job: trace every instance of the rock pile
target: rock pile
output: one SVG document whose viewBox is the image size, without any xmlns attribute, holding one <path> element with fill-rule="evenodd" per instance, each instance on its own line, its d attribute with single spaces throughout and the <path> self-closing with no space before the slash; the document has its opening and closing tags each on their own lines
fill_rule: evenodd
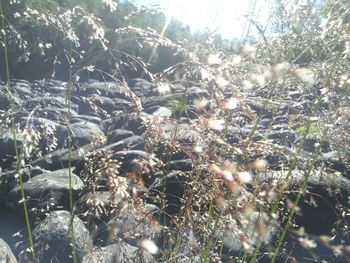
<svg viewBox="0 0 350 263">
<path fill-rule="evenodd" d="M 148 251 L 140 249 L 143 240 L 154 240 L 160 248 L 166 249 L 162 226 L 171 226 L 171 216 L 180 213 L 182 205 L 181 200 L 189 182 L 188 178 L 194 168 L 193 158 L 189 153 L 199 139 L 207 134 L 205 129 L 193 128 L 193 120 L 199 120 L 206 110 L 200 110 L 194 105 L 203 99 L 210 100 L 212 95 L 205 87 L 188 87 L 184 84 L 154 84 L 142 79 L 133 79 L 127 84 L 113 82 L 105 83 L 93 81 L 74 85 L 54 80 L 39 81 L 32 83 L 22 80 L 11 80 L 11 95 L 4 83 L 0 83 L 0 109 L 2 126 L 13 124 L 1 129 L 0 148 L 0 249 L 0 262 L 27 262 L 31 259 L 28 250 L 28 236 L 24 219 L 22 197 L 25 197 L 31 223 L 34 247 L 40 262 L 72 262 L 72 236 L 75 241 L 76 259 L 80 262 L 151 262 L 161 260 L 159 254 L 151 255 Z M 289 181 L 288 200 L 296 200 L 299 187 L 306 183 L 307 193 L 301 200 L 295 223 L 301 229 L 313 236 L 334 235 L 336 240 L 349 241 L 337 225 L 340 219 L 348 222 L 348 216 L 342 217 L 339 211 L 347 208 L 350 191 L 350 175 L 346 160 L 340 158 L 330 141 L 322 141 L 316 136 L 307 137 L 300 145 L 301 135 L 294 127 L 296 122 L 303 122 L 297 116 L 303 113 L 307 116 L 309 106 L 315 98 L 298 91 L 292 91 L 280 102 L 272 101 L 262 95 L 240 94 L 241 111 L 232 117 L 224 132 L 226 144 L 249 146 L 249 141 L 270 150 L 264 157 L 269 163 L 268 169 L 255 178 L 252 186 L 272 183 L 286 187 L 284 182 Z M 229 226 L 212 232 L 223 241 L 222 260 L 239 255 L 244 246 L 239 234 L 243 231 L 232 217 Z M 318 246 L 315 250 L 303 248 L 291 232 L 287 237 L 285 253 L 299 257 L 309 257 L 318 260 L 342 260 L 330 250 L 325 250 L 320 238 Z M 165 209 L 161 209 L 158 203 L 152 201 L 152 193 L 164 193 Z M 326 169 L 307 171 L 316 151 L 321 153 L 315 165 Z M 180 262 L 199 261 L 198 257 L 192 256 L 184 250 Z M 174 152 L 166 142 L 176 142 L 181 146 Z M 264 242 L 274 242 L 273 231 Z M 23 183 L 23 188 L 18 184 L 19 174 Z M 74 219 L 68 211 L 74 211 Z M 202 242 L 195 238 L 191 242 Z M 180 105 L 184 99 L 187 105 Z M 287 172 L 292 165 L 293 171 Z"/>
</svg>

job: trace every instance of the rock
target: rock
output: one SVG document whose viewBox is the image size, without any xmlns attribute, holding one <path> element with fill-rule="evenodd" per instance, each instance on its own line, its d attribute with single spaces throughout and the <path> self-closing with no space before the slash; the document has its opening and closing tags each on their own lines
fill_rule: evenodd
<svg viewBox="0 0 350 263">
<path fill-rule="evenodd" d="M 9 95 L 6 90 L 5 86 L 0 87 L 0 110 L 5 110 L 9 108 L 11 104 L 11 100 Z"/>
<path fill-rule="evenodd" d="M 283 124 L 287 125 L 284 127 L 288 127 L 289 119 L 290 121 L 290 116 L 288 115 L 282 115 L 280 116 L 276 116 L 273 120 L 273 122 L 274 126 Z"/>
<path fill-rule="evenodd" d="M 50 170 L 55 170 L 63 168 L 67 168 L 70 166 L 76 168 L 76 172 L 78 175 L 83 166 L 85 161 L 85 155 L 92 151 L 102 147 L 101 143 L 97 143 L 95 144 L 87 144 L 77 149 L 73 148 L 70 152 L 67 148 L 57 150 L 47 154 L 33 161 L 32 164 L 34 166 L 39 166 L 45 169 Z"/>
<path fill-rule="evenodd" d="M 27 198 L 27 206 L 29 210 L 35 208 L 35 210 L 46 209 L 50 207 L 69 207 L 69 169 L 62 169 L 37 175 L 33 177 L 23 184 L 23 188 L 25 195 Z M 18 209 L 22 209 L 21 194 L 21 186 L 17 186 L 7 194 L 5 199 L 7 206 L 15 210 Z M 71 171 L 73 195 L 78 194 L 76 193 L 84 188 L 84 184 L 80 178 L 73 173 L 74 169 L 73 167 Z"/>
<path fill-rule="evenodd" d="M 290 92 L 288 94 L 290 98 L 295 100 L 300 101 L 297 99 L 299 99 L 303 96 L 303 92 L 300 90 L 296 90 L 292 91 L 288 91 Z"/>
<path fill-rule="evenodd" d="M 169 162 L 168 166 L 169 168 L 167 169 L 171 170 L 186 171 L 191 171 L 193 167 L 192 168 L 192 163 L 190 159 L 185 159 L 183 160 L 174 160 Z"/>
<path fill-rule="evenodd" d="M 204 89 L 197 87 L 192 87 L 188 89 L 188 97 L 191 102 L 195 101 L 196 100 L 204 99 L 205 98 L 209 98 L 209 94 L 207 90 L 208 89 Z"/>
<path fill-rule="evenodd" d="M 81 263 L 96 263 L 100 262 L 107 263 L 121 262 L 125 263 L 144 262 L 154 262 L 153 258 L 151 254 L 136 247 L 130 245 L 124 242 L 121 242 L 104 247 L 96 248 L 94 252 L 84 256 Z"/>
<path fill-rule="evenodd" d="M 108 223 L 103 226 L 97 237 L 98 241 L 106 245 L 116 243 L 121 238 L 126 241 L 129 245 L 137 246 L 139 242 L 145 239 L 149 239 L 154 240 L 158 239 L 159 235 L 158 226 L 153 216 L 154 211 L 146 208 L 148 207 L 142 207 L 136 208 L 131 204 L 124 202 L 120 210 L 116 216 L 111 219 Z M 149 208 L 153 209 L 153 206 Z"/>
<path fill-rule="evenodd" d="M 341 204 L 346 207 L 350 193 L 350 180 L 343 176 L 338 174 L 313 170 L 307 179 L 306 192 L 301 199 L 298 205 L 298 212 L 295 218 L 296 219 L 295 223 L 300 227 L 304 227 L 307 233 L 315 235 L 331 235 L 334 228 L 339 219 L 337 210 L 336 206 Z M 270 183 L 273 179 L 277 181 L 277 186 L 288 184 L 289 186 L 286 196 L 294 202 L 298 191 L 294 191 L 301 187 L 305 179 L 306 172 L 298 170 L 293 170 L 289 172 L 287 171 L 270 171 L 260 174 L 257 178 L 258 183 L 266 182 Z"/>
<path fill-rule="evenodd" d="M 170 109 L 166 107 L 159 107 L 158 109 L 154 111 L 151 115 L 156 118 L 163 118 L 167 119 L 171 117 L 173 113 L 174 112 Z"/>
<path fill-rule="evenodd" d="M 350 168 L 349 164 L 347 164 L 341 159 L 338 151 L 331 151 L 329 152 L 323 153 L 321 156 L 321 160 L 326 164 L 329 169 L 339 172 L 344 176 L 349 179 L 350 179 Z"/>
<path fill-rule="evenodd" d="M 331 150 L 330 145 L 331 144 L 327 141 L 321 141 L 317 138 L 313 136 L 307 136 L 303 141 L 301 137 L 300 139 L 300 143 L 302 143 L 303 149 L 304 150 L 313 153 L 320 147 L 320 150 L 323 152 L 328 152 Z M 319 145 L 319 146 L 317 145 L 318 143 Z"/>
<path fill-rule="evenodd" d="M 115 110 L 116 110 L 115 105 L 115 103 L 113 99 L 99 95 L 92 95 L 88 97 L 89 100 L 95 104 L 95 105 L 108 113 L 110 113 Z"/>
<path fill-rule="evenodd" d="M 122 140 L 99 149 L 99 150 L 106 151 L 114 151 L 114 152 L 131 149 L 132 150 L 143 150 L 144 148 L 144 141 L 142 137 L 138 136 L 135 135 L 124 139 Z"/>
<path fill-rule="evenodd" d="M 52 107 L 57 108 L 66 108 L 68 107 L 68 103 L 67 99 L 63 97 L 53 96 L 51 94 L 47 94 L 49 95 L 34 97 L 26 100 L 25 108 L 26 107 L 29 109 L 33 109 L 39 106 L 40 106 L 40 108 Z M 72 103 L 71 102 L 70 106 L 74 111 L 78 111 L 78 106 Z"/>
<path fill-rule="evenodd" d="M 115 98 L 114 100 L 113 98 L 114 106 L 114 111 L 126 111 L 132 108 L 133 104 L 131 102 L 124 99 Z"/>
<path fill-rule="evenodd" d="M 18 179 L 19 181 L 17 174 L 18 174 L 16 170 L 12 170 L 14 171 L 8 171 L 1 173 L 0 174 L 0 203 L 1 205 L 1 200 L 5 200 L 6 195 L 13 189 L 18 185 Z M 27 167 L 22 168 L 22 180 L 23 182 L 27 182 L 30 178 L 30 177 L 47 172 L 49 172 L 37 166 L 38 167 L 25 166 Z"/>
<path fill-rule="evenodd" d="M 139 150 L 128 150 L 126 151 L 120 151 L 113 153 L 112 157 L 118 160 L 122 163 L 120 170 L 124 172 L 125 173 L 134 171 L 135 172 L 139 173 L 145 171 L 149 171 L 148 172 L 153 170 L 153 167 L 149 164 L 154 161 L 156 164 L 159 160 L 155 160 L 152 156 L 152 155 L 146 152 Z"/>
<path fill-rule="evenodd" d="M 245 98 L 244 100 L 243 98 L 243 103 L 247 104 L 250 108 L 262 117 L 268 118 L 272 118 L 273 114 L 272 113 L 267 107 L 268 103 L 264 103 L 263 101 L 256 100 L 258 99 Z"/>
<path fill-rule="evenodd" d="M 86 115 L 73 115 L 71 119 L 71 124 L 82 122 L 84 123 L 87 122 L 95 124 L 103 130 L 104 130 L 104 124 L 103 120 L 99 117 Z"/>
<path fill-rule="evenodd" d="M 272 122 L 272 119 L 268 118 L 264 118 L 260 120 L 259 125 L 262 129 L 268 129 Z"/>
<path fill-rule="evenodd" d="M 85 83 L 80 85 L 79 91 L 79 95 L 82 96 L 88 96 L 93 95 L 93 94 L 110 98 L 115 98 L 128 99 L 127 90 L 128 89 L 121 84 L 116 82 L 101 82 L 93 81 L 91 82 Z"/>
<path fill-rule="evenodd" d="M 294 132 L 290 130 L 277 130 L 275 131 L 271 131 L 268 136 L 268 139 L 272 140 L 273 142 L 281 145 L 291 147 L 293 144 L 296 138 L 296 136 Z"/>
<path fill-rule="evenodd" d="M 224 246 L 222 252 L 226 256 L 239 256 L 243 249 L 243 241 L 245 240 L 254 246 L 258 245 L 262 241 L 265 246 L 271 242 L 276 230 L 276 222 L 272 221 L 269 222 L 269 217 L 264 213 L 255 211 L 248 215 L 242 215 L 243 218 L 241 218 L 242 222 L 246 222 L 246 225 L 242 225 L 237 223 L 236 219 L 230 216 L 228 216 L 225 218 L 218 219 L 218 222 L 213 224 L 210 226 L 213 230 L 214 234 L 217 239 L 222 240 Z M 259 226 L 261 230 L 266 228 L 265 233 L 258 230 Z M 264 246 L 262 246 L 261 250 L 264 250 Z M 266 225 L 269 223 L 269 226 Z M 214 229 L 214 225 L 216 226 Z"/>
<path fill-rule="evenodd" d="M 11 164 L 15 159 L 16 157 L 16 153 L 14 139 L 14 134 L 11 129 L 10 130 L 2 134 L 0 134 L 0 166 L 4 169 L 8 169 Z M 19 153 L 20 152 L 21 146 L 23 143 L 24 139 L 22 135 L 16 132 L 15 136 L 17 145 L 17 149 Z"/>
<path fill-rule="evenodd" d="M 67 93 L 67 82 L 51 79 L 48 79 L 44 80 L 34 81 L 32 87 L 33 88 L 38 91 L 45 92 L 47 92 L 55 94 L 60 94 L 62 95 Z"/>
<path fill-rule="evenodd" d="M 0 236 L 10 247 L 15 255 L 18 255 L 20 251 L 18 245 L 26 242 L 27 234 L 26 230 L 25 221 L 15 213 L 1 205 L 0 210 Z M 23 210 L 16 212 L 22 212 Z M 3 262 L 0 260 L 1 263 Z M 1 254 L 0 257 L 1 259 Z"/>
<path fill-rule="evenodd" d="M 81 122 L 74 123 L 70 125 L 63 130 L 63 129 L 60 130 L 57 135 L 58 141 L 58 145 L 61 147 L 67 145 L 67 141 L 69 137 L 68 134 L 69 132 L 71 137 L 72 143 L 75 147 L 80 147 L 89 143 L 90 143 L 96 138 L 100 136 L 104 137 L 104 132 L 100 126 L 94 123 L 83 121 Z"/>
<path fill-rule="evenodd" d="M 113 130 L 109 135 L 107 139 L 108 144 L 110 144 L 115 143 L 132 136 L 134 135 L 133 132 L 127 130 L 121 129 L 115 129 L 117 130 Z"/>
<path fill-rule="evenodd" d="M 70 231 L 72 223 L 74 228 L 75 251 L 76 251 L 77 262 L 81 262 L 83 257 L 87 254 L 91 253 L 93 249 L 93 244 L 90 236 L 82 221 L 78 217 L 74 216 L 73 222 L 71 219 L 71 213 L 67 211 L 62 210 L 60 211 L 55 211 L 51 213 L 41 222 L 34 228 L 32 234 L 33 236 L 34 248 L 37 252 L 38 262 L 73 262 L 72 251 L 72 236 Z"/>
<path fill-rule="evenodd" d="M 135 94 L 136 96 L 140 97 L 144 97 L 150 95 L 152 90 L 153 84 L 150 82 L 146 80 L 138 78 L 136 78 L 129 80 L 128 83 L 127 83 L 130 88 Z"/>
<path fill-rule="evenodd" d="M 184 193 L 186 184 L 188 180 L 185 172 L 179 171 L 172 171 L 165 175 L 155 180 L 154 186 L 153 186 L 155 190 L 151 189 L 151 192 L 157 195 L 160 191 L 166 195 L 166 206 L 165 211 L 166 216 L 170 215 L 174 215 L 180 212 L 182 204 L 182 200 Z"/>
<path fill-rule="evenodd" d="M 86 223 L 88 229 L 92 237 L 95 239 L 97 233 L 101 228 L 106 226 L 105 225 L 108 220 L 111 213 L 112 209 L 119 205 L 123 200 L 123 198 L 118 191 L 114 196 L 110 191 L 103 191 L 99 189 L 99 191 L 92 192 L 88 192 L 84 194 L 77 200 L 76 205 L 76 212 Z"/>
<path fill-rule="evenodd" d="M 48 107 L 38 109 L 37 112 L 39 117 L 45 118 L 56 121 L 62 121 L 66 119 L 68 119 L 72 116 L 77 115 L 79 114 L 73 109 L 68 109 L 67 107 L 63 108 L 57 107 L 52 107 L 46 106 Z"/>
<path fill-rule="evenodd" d="M 0 238 L 0 263 L 17 263 L 17 261 L 15 257 L 10 248 L 4 240 Z"/>
<path fill-rule="evenodd" d="M 115 115 L 111 129 L 124 129 L 128 130 L 132 132 L 136 135 L 142 135 L 145 130 L 146 130 L 144 126 L 144 119 L 148 118 L 148 114 L 143 112 L 139 113 L 134 113 L 128 114 L 117 112 L 116 111 Z"/>
</svg>

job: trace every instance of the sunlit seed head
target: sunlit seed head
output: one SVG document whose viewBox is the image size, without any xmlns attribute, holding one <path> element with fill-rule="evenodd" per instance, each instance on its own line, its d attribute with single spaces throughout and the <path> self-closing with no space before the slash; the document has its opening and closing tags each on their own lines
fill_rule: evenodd
<svg viewBox="0 0 350 263">
<path fill-rule="evenodd" d="M 242 83 L 242 85 L 245 90 L 249 90 L 253 88 L 253 84 L 251 82 L 247 80 L 243 80 Z"/>
<path fill-rule="evenodd" d="M 317 243 L 313 240 L 312 239 L 304 238 L 300 237 L 302 238 L 299 238 L 299 241 L 301 245 L 305 248 L 310 249 L 316 248 L 317 247 Z"/>
<path fill-rule="evenodd" d="M 225 180 L 232 181 L 234 180 L 232 172 L 231 172 L 227 170 L 223 170 L 221 173 L 222 176 Z"/>
<path fill-rule="evenodd" d="M 222 64 L 222 60 L 219 55 L 215 54 L 217 55 L 209 55 L 207 62 L 209 66 L 217 66 Z"/>
<path fill-rule="evenodd" d="M 203 100 L 195 100 L 194 102 L 194 106 L 196 109 L 196 110 L 200 111 L 205 109 L 209 103 L 209 100 L 205 99 L 201 99 Z"/>
<path fill-rule="evenodd" d="M 240 193 L 240 185 L 235 181 L 227 181 L 225 182 L 228 189 L 235 195 Z"/>
<path fill-rule="evenodd" d="M 162 84 L 158 86 L 157 89 L 158 93 L 161 95 L 163 95 L 171 93 L 171 89 L 169 85 L 165 84 Z"/>
<path fill-rule="evenodd" d="M 251 182 L 252 181 L 252 177 L 251 173 L 247 172 L 238 172 L 237 175 L 237 180 L 242 184 L 247 184 Z"/>
<path fill-rule="evenodd" d="M 220 131 L 224 129 L 224 127 L 225 121 L 221 119 L 209 119 L 207 122 L 207 127 L 211 129 Z"/>
<path fill-rule="evenodd" d="M 280 78 L 284 76 L 287 72 L 289 70 L 290 66 L 287 62 L 283 62 L 278 64 L 277 64 L 270 69 L 270 73 L 273 78 Z"/>
<path fill-rule="evenodd" d="M 94 65 L 90 65 L 86 67 L 86 70 L 92 72 L 95 70 L 95 66 Z"/>
<path fill-rule="evenodd" d="M 231 61 L 232 65 L 239 65 L 241 63 L 242 59 L 243 58 L 239 55 L 237 55 L 233 57 Z"/>
<path fill-rule="evenodd" d="M 158 248 L 156 244 L 155 245 L 154 241 L 147 239 L 145 239 L 140 242 L 140 248 L 141 248 L 146 251 L 152 254 L 157 254 L 159 249 Z"/>
<path fill-rule="evenodd" d="M 293 71 L 295 75 L 296 76 L 303 82 L 308 85 L 313 85 L 315 82 L 315 80 L 313 72 L 311 70 L 307 69 L 299 68 L 301 69 L 296 69 Z"/>
<path fill-rule="evenodd" d="M 201 78 L 203 81 L 208 80 L 209 80 L 210 76 L 210 75 L 207 70 L 203 69 L 201 69 L 200 72 Z"/>
<path fill-rule="evenodd" d="M 254 165 L 255 170 L 262 171 L 266 170 L 268 163 L 266 160 L 262 159 L 257 159 L 259 160 L 255 160 Z"/>
<path fill-rule="evenodd" d="M 250 76 L 250 80 L 257 85 L 258 85 L 262 86 L 265 85 L 265 76 L 262 74 L 251 74 Z"/>
<path fill-rule="evenodd" d="M 228 205 L 226 201 L 222 195 L 223 194 L 218 194 L 216 198 L 216 203 L 219 208 L 224 211 L 227 210 L 228 206 Z"/>
<path fill-rule="evenodd" d="M 226 87 L 229 83 L 227 80 L 222 77 L 220 77 L 220 76 L 216 78 L 215 83 L 216 83 L 218 87 L 222 89 Z"/>
<path fill-rule="evenodd" d="M 242 49 L 241 53 L 243 57 L 244 56 L 247 56 L 252 54 L 252 53 L 256 51 L 256 47 L 251 45 L 245 45 Z"/>
<path fill-rule="evenodd" d="M 350 54 L 350 41 L 346 41 L 345 44 L 345 48 L 344 53 L 346 54 Z"/>
<path fill-rule="evenodd" d="M 221 170 L 218 165 L 217 165 L 213 163 L 212 162 L 209 166 L 212 171 L 217 173 L 221 173 Z"/>
<path fill-rule="evenodd" d="M 220 102 L 220 105 L 222 109 L 233 110 L 237 108 L 239 103 L 239 100 L 236 98 L 229 98 L 231 99 L 223 100 Z"/>
<path fill-rule="evenodd" d="M 204 152 L 203 151 L 203 148 L 199 145 L 195 145 L 193 148 L 193 152 L 200 153 Z"/>
</svg>

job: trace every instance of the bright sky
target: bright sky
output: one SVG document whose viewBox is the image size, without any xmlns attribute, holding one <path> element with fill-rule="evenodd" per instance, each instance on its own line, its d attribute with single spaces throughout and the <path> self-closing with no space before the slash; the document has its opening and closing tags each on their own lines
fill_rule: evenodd
<svg viewBox="0 0 350 263">
<path fill-rule="evenodd" d="M 247 20 L 243 17 L 254 4 L 256 1 L 255 16 L 261 22 L 266 22 L 268 9 L 266 4 L 267 0 L 132 0 L 138 6 L 151 4 L 160 6 L 168 17 L 174 17 L 186 24 L 190 25 L 192 30 L 202 30 L 208 28 L 212 30 L 218 29 L 218 33 L 222 34 L 224 38 L 230 39 L 234 37 L 240 38 L 244 29 Z M 252 33 L 256 32 L 254 27 L 251 27 Z"/>
</svg>

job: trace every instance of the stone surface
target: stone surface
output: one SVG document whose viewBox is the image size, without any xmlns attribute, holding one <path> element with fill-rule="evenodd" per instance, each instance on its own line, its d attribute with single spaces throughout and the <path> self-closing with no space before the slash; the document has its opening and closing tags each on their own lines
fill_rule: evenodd
<svg viewBox="0 0 350 263">
<path fill-rule="evenodd" d="M 4 240 L 0 238 L 0 263 L 17 263 L 17 261 L 14 255 L 11 250 L 11 249 L 8 245 Z"/>
<path fill-rule="evenodd" d="M 69 207 L 69 169 L 62 169 L 54 171 L 43 173 L 35 176 L 23 184 L 23 189 L 26 197 L 28 210 L 34 208 L 38 210 L 50 207 Z M 6 195 L 5 199 L 6 205 L 15 210 L 22 208 L 21 199 L 21 186 L 17 186 Z M 74 168 L 72 168 L 71 175 L 73 195 L 83 188 L 84 184 L 80 178 L 74 173 Z"/>
<path fill-rule="evenodd" d="M 124 242 L 119 242 L 121 243 L 114 244 L 104 247 L 96 248 L 94 252 L 87 255 L 83 257 L 82 263 L 108 263 L 121 262 L 125 263 L 144 262 L 154 262 L 152 255 L 147 252 L 143 251 Z"/>
<path fill-rule="evenodd" d="M 350 221 L 341 216 L 347 212 L 350 189 L 350 163 L 346 140 L 339 142 L 337 137 L 348 132 L 340 127 L 340 119 L 328 126 L 332 132 L 322 137 L 310 133 L 303 142 L 298 131 L 314 113 L 315 103 L 320 89 L 306 91 L 297 87 L 288 87 L 281 93 L 277 90 L 269 91 L 268 86 L 246 91 L 240 88 L 221 90 L 213 87 L 211 82 L 181 80 L 152 82 L 141 79 L 130 79 L 128 83 L 91 81 L 72 84 L 55 80 L 34 81 L 11 80 L 12 93 L 10 98 L 4 82 L 0 82 L 0 110 L 8 110 L 11 103 L 14 120 L 22 131 L 31 127 L 40 135 L 36 150 L 41 150 L 42 156 L 32 154 L 24 163 L 22 177 L 31 223 L 35 225 L 35 245 L 45 253 L 39 254 L 41 262 L 71 262 L 71 247 L 67 230 L 70 220 L 70 212 L 57 211 L 45 216 L 54 210 L 68 208 L 68 177 L 66 168 L 73 167 L 74 212 L 86 222 L 86 229 L 77 217 L 78 262 L 114 262 L 114 259 L 128 262 L 153 261 L 152 257 L 138 250 L 139 242 L 146 238 L 152 239 L 162 248 L 161 253 L 174 246 L 174 241 L 179 236 L 183 242 L 179 248 L 178 262 L 201 261 L 201 248 L 207 246 L 203 241 L 204 232 L 186 225 L 180 235 L 176 231 L 178 221 L 173 220 L 175 215 L 183 216 L 186 212 L 200 212 L 199 217 L 207 218 L 210 189 L 207 197 L 194 195 L 193 204 L 184 205 L 186 191 L 204 191 L 197 186 L 218 187 L 214 200 L 229 197 L 236 201 L 241 198 L 234 190 L 231 194 L 221 191 L 223 177 L 212 172 L 212 165 L 218 165 L 220 169 L 230 169 L 236 187 L 236 171 L 250 171 L 253 180 L 243 188 L 250 193 L 259 189 L 258 198 L 265 193 L 258 187 L 266 186 L 284 189 L 276 225 L 285 225 L 285 211 L 296 199 L 298 190 L 305 182 L 306 191 L 300 199 L 296 214 L 286 238 L 285 253 L 275 262 L 283 262 L 292 257 L 302 261 L 305 256 L 317 261 L 342 262 L 333 252 L 322 247 L 320 236 L 333 236 L 332 245 L 350 245 L 344 226 Z M 0 236 L 10 247 L 17 257 L 28 243 L 18 180 L 13 135 L 10 127 L 1 122 L 0 151 Z M 236 207 L 228 209 L 233 216 L 216 229 L 212 228 L 212 242 L 218 239 L 223 242 L 220 261 L 234 262 L 233 256 L 243 254 L 243 240 L 254 243 L 257 239 L 251 228 L 261 231 L 265 228 L 253 223 L 244 228 L 245 219 L 234 213 L 245 207 L 235 203 Z M 217 119 L 226 118 L 224 130 L 207 129 L 207 121 L 213 114 Z M 126 183 L 126 199 L 120 192 L 109 192 L 112 177 Z M 299 242 L 308 235 L 314 239 L 320 247 L 312 250 L 303 249 Z M 223 100 L 233 97 L 238 99 L 237 108 L 218 112 Z M 267 160 L 267 172 L 260 172 L 255 165 L 255 159 Z M 120 167 L 106 170 L 100 165 L 114 160 L 120 161 Z M 24 137 L 17 133 L 18 152 L 23 153 Z M 210 101 L 200 110 L 195 104 L 204 98 Z M 84 167 L 94 156 L 98 156 L 93 167 Z M 320 103 L 326 115 L 331 103 Z M 143 210 L 145 201 L 153 204 L 151 210 Z M 176 109 L 176 104 L 187 103 L 182 111 Z M 71 134 L 71 150 L 67 145 L 67 135 Z M 97 155 L 109 151 L 109 159 Z M 314 165 L 309 176 L 305 173 L 310 165 Z M 171 236 L 166 235 L 165 229 L 174 230 Z M 265 244 L 258 253 L 267 253 Z M 159 234 L 159 224 L 164 226 L 163 233 Z M 136 107 L 135 102 L 142 103 L 142 110 Z M 19 257 L 20 262 L 28 262 L 28 258 Z M 291 165 L 295 168 L 288 176 L 288 170 Z M 92 239 L 99 247 L 92 249 Z M 276 239 L 268 237 L 273 246 Z M 346 106 L 338 110 L 346 113 Z M 248 211 L 251 216 L 259 211 Z M 296 236 L 303 230 L 305 236 Z M 47 241 L 52 243 L 44 250 Z M 83 237 L 88 241 L 85 248 Z M 91 176 L 83 174 L 90 170 Z M 260 260 L 269 262 L 269 257 Z M 43 213 L 32 213 L 39 209 Z M 114 207 L 109 201 L 114 199 Z M 239 193 L 243 196 L 241 187 Z"/>
<path fill-rule="evenodd" d="M 75 247 L 77 262 L 81 262 L 83 257 L 93 251 L 93 244 L 90 236 L 82 221 L 77 217 L 75 216 L 72 222 L 71 215 L 68 211 L 62 210 L 60 211 L 56 211 L 51 213 L 33 229 L 33 240 L 35 249 L 38 253 L 37 254 L 39 262 L 73 262 L 72 251 L 72 236 L 70 230 L 70 228 L 73 222 L 74 232 Z"/>
</svg>

